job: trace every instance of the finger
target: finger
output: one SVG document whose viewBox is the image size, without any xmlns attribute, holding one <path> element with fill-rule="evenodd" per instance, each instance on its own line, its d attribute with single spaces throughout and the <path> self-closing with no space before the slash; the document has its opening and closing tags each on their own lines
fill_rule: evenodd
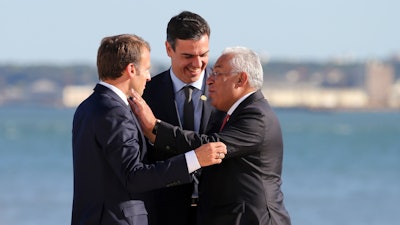
<svg viewBox="0 0 400 225">
<path fill-rule="evenodd" d="M 134 90 L 132 94 L 134 98 L 134 100 L 136 100 L 137 102 L 141 102 L 143 100 L 139 93 L 138 93 L 135 91 Z"/>
<path fill-rule="evenodd" d="M 136 98 L 141 96 L 137 93 L 139 92 L 136 92 L 132 87 L 130 90 L 130 93 L 132 97 L 136 97 Z"/>
<path fill-rule="evenodd" d="M 220 142 L 211 142 L 210 144 L 214 145 L 216 147 L 223 147 L 226 145 L 224 143 Z"/>
<path fill-rule="evenodd" d="M 217 152 L 215 156 L 215 159 L 221 159 L 221 161 L 224 157 L 225 159 L 225 154 L 220 152 Z"/>
<path fill-rule="evenodd" d="M 220 150 L 222 153 L 227 154 L 227 150 L 225 146 L 224 148 Z"/>
<path fill-rule="evenodd" d="M 134 100 L 134 98 L 128 98 L 128 102 L 131 108 L 135 113 L 139 111 L 140 108 L 139 105 L 136 104 Z"/>
<path fill-rule="evenodd" d="M 135 97 L 132 98 L 127 101 L 131 104 L 129 105 L 132 105 L 135 109 L 137 111 L 142 110 L 143 108 L 143 106 L 141 104 L 139 99 Z"/>
<path fill-rule="evenodd" d="M 128 102 L 130 106 L 130 107 L 134 109 L 134 112 L 137 108 L 137 106 L 133 100 L 133 99 L 131 96 L 129 99 L 128 97 Z"/>
<path fill-rule="evenodd" d="M 133 100 L 133 97 L 129 97 L 128 99 L 128 103 L 129 101 L 130 105 L 134 106 L 132 105 L 136 105 L 135 104 Z"/>
<path fill-rule="evenodd" d="M 218 152 L 221 152 L 225 154 L 227 153 L 226 145 L 224 143 L 220 142 L 217 143 L 219 144 L 215 147 L 218 149 Z"/>
<path fill-rule="evenodd" d="M 134 93 L 135 92 L 133 88 L 132 88 L 129 90 L 131 95 L 132 97 Z"/>
</svg>

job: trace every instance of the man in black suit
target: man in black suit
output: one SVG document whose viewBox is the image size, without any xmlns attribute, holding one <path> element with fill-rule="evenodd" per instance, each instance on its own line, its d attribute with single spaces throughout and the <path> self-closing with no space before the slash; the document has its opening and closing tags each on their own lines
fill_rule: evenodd
<svg viewBox="0 0 400 225">
<path fill-rule="evenodd" d="M 187 154 L 180 154 L 164 161 L 160 161 L 154 164 L 148 164 L 146 142 L 139 124 L 132 112 L 128 103 L 129 94 L 132 89 L 141 94 L 145 87 L 146 82 L 150 80 L 150 47 L 148 43 L 138 36 L 125 34 L 104 38 L 98 50 L 97 61 L 98 72 L 100 81 L 96 86 L 93 93 L 78 106 L 74 115 L 72 136 L 74 179 L 74 187 L 72 217 L 71 224 L 99 225 L 103 224 L 110 225 L 148 225 L 146 206 L 148 197 L 147 191 L 191 182 L 191 173 L 201 167 L 221 162 L 220 155 L 224 153 L 226 149 L 224 144 L 204 145 Z"/>
<path fill-rule="evenodd" d="M 187 130 L 193 130 L 200 133 L 205 133 L 217 123 L 220 124 L 225 113 L 216 111 L 211 105 L 208 96 L 206 81 L 211 70 L 207 66 L 209 58 L 209 48 L 210 28 L 206 20 L 197 14 L 188 11 L 184 11 L 179 14 L 171 18 L 167 27 L 167 37 L 165 43 L 166 51 L 171 61 L 171 67 L 167 70 L 153 77 L 151 81 L 147 84 L 143 96 L 157 117 L 164 121 L 183 128 Z M 191 225 L 195 224 L 196 209 L 198 196 L 197 191 L 197 181 L 195 178 L 193 184 L 188 184 L 160 189 L 153 192 L 155 200 L 148 206 L 149 218 L 150 225 Z M 185 112 L 184 102 L 186 98 L 184 90 L 188 85 L 193 90 L 191 98 L 193 103 L 194 115 L 191 119 L 192 125 L 185 124 L 184 116 L 188 116 L 188 112 Z M 173 155 L 162 149 L 156 149 L 149 145 L 149 159 L 153 162 L 171 157 Z"/>
<path fill-rule="evenodd" d="M 177 127 L 156 119 L 152 114 L 150 109 L 140 97 L 135 95 L 131 106 L 139 118 L 145 134 L 154 144 L 156 148 L 167 148 L 178 153 L 185 149 L 189 150 L 208 142 L 215 141 L 221 141 L 227 145 L 228 153 L 222 163 L 202 169 L 201 179 L 199 189 L 199 204 L 198 225 L 219 225 L 223 224 L 250 225 L 258 224 L 267 225 L 290 225 L 291 221 L 283 201 L 283 194 L 281 190 L 281 178 L 283 154 L 283 145 L 282 134 L 279 121 L 261 91 L 263 83 L 263 70 L 258 56 L 251 50 L 242 47 L 226 48 L 213 67 L 213 72 L 207 81 L 212 105 L 228 115 L 220 132 L 206 135 L 193 132 L 185 131 Z"/>
</svg>

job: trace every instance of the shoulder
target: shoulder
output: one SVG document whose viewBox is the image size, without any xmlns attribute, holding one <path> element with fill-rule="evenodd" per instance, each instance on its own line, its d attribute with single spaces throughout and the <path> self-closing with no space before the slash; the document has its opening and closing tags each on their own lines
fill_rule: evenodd
<svg viewBox="0 0 400 225">
<path fill-rule="evenodd" d="M 169 70 L 167 70 L 165 71 L 154 76 L 153 76 L 149 82 L 147 82 L 146 87 L 144 91 L 146 92 L 146 90 L 159 88 L 161 85 L 161 87 L 165 85 L 172 84 L 171 77 L 170 79 L 170 74 Z"/>
<path fill-rule="evenodd" d="M 161 96 L 166 94 L 165 92 L 172 87 L 172 79 L 171 81 L 169 70 L 163 72 L 152 77 L 150 81 L 146 83 L 146 87 L 144 90 L 143 95 L 142 97 L 147 101 L 151 99 L 156 95 L 156 96 L 161 95 Z"/>
<path fill-rule="evenodd" d="M 149 82 L 148 82 L 149 84 L 156 83 L 164 82 L 169 79 L 170 79 L 170 71 L 169 73 L 170 69 L 166 70 L 153 76 Z"/>
</svg>

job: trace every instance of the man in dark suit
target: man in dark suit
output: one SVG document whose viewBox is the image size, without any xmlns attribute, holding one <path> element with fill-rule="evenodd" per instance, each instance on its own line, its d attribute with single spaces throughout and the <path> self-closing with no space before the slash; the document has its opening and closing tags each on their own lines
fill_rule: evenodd
<svg viewBox="0 0 400 225">
<path fill-rule="evenodd" d="M 167 37 L 165 43 L 166 51 L 171 60 L 171 67 L 167 70 L 153 77 L 151 81 L 147 84 L 143 96 L 157 117 L 162 120 L 185 129 L 205 133 L 217 123 L 220 124 L 225 113 L 216 111 L 211 105 L 207 96 L 208 94 L 206 82 L 210 70 L 207 66 L 209 58 L 209 46 L 210 28 L 206 20 L 197 14 L 188 11 L 184 11 L 179 14 L 171 18 L 167 27 Z M 197 191 L 197 181 L 195 178 L 193 184 L 188 184 L 160 189 L 153 192 L 155 196 L 155 201 L 148 207 L 149 217 L 149 223 L 152 225 L 194 225 L 195 221 L 196 209 L 198 196 Z M 184 118 L 189 113 L 184 110 L 185 95 L 184 90 L 188 86 L 192 87 L 193 92 L 191 98 L 193 102 L 194 114 L 190 119 L 194 124 L 190 125 L 186 124 Z M 171 157 L 173 154 L 167 152 L 161 149 L 154 149 L 152 145 L 149 145 L 149 159 L 153 162 Z"/>
<path fill-rule="evenodd" d="M 185 131 L 177 127 L 156 119 L 151 113 L 150 108 L 136 95 L 131 106 L 138 115 L 146 136 L 153 142 L 156 148 L 167 148 L 178 153 L 184 149 L 188 150 L 207 142 L 216 141 L 222 141 L 227 145 L 228 151 L 223 163 L 202 169 L 201 179 L 199 189 L 199 204 L 198 225 L 219 225 L 223 224 L 250 225 L 258 224 L 267 225 L 290 225 L 291 221 L 283 201 L 283 194 L 281 190 L 281 179 L 283 152 L 283 145 L 282 134 L 279 121 L 261 91 L 263 83 L 263 72 L 259 57 L 251 50 L 242 47 L 226 48 L 213 67 L 213 72 L 207 81 L 212 105 L 218 109 L 227 112 L 228 117 L 224 126 L 220 128 L 220 132 L 206 135 L 193 132 Z"/>
<path fill-rule="evenodd" d="M 72 216 L 71 224 L 99 225 L 103 224 L 108 225 L 148 225 L 146 206 L 149 196 L 146 191 L 165 187 L 178 185 L 191 182 L 191 173 L 203 166 L 220 163 L 219 155 L 224 153 L 225 146 L 220 142 L 214 145 L 204 145 L 187 154 L 180 154 L 169 159 L 152 164 L 148 164 L 146 142 L 141 129 L 137 120 L 131 111 L 127 99 L 132 89 L 141 94 L 145 87 L 146 82 L 150 80 L 150 45 L 137 35 L 117 35 L 103 39 L 98 50 L 97 63 L 100 82 L 96 86 L 93 93 L 78 106 L 74 115 L 72 138 L 73 153 L 74 185 Z"/>
</svg>

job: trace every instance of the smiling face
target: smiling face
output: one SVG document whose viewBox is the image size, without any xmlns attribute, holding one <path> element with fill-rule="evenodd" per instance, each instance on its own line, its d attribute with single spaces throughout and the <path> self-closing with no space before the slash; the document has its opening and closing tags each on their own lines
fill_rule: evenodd
<svg viewBox="0 0 400 225">
<path fill-rule="evenodd" d="M 206 67 L 208 63 L 209 57 L 209 39 L 208 35 L 204 35 L 198 40 L 185 40 L 177 39 L 175 45 L 175 50 L 172 49 L 171 45 L 167 42 L 165 43 L 168 56 L 171 58 L 171 66 L 173 71 L 178 78 L 185 83 L 190 83 L 194 82 L 198 80 L 202 72 Z"/>
</svg>

